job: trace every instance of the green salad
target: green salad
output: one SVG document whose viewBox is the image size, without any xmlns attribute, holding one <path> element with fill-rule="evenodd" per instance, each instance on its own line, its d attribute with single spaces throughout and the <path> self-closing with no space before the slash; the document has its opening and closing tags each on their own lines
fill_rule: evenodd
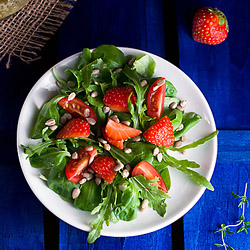
<svg viewBox="0 0 250 250">
<path fill-rule="evenodd" d="M 166 215 L 168 192 L 171 188 L 171 179 L 169 168 L 174 168 L 190 177 L 190 181 L 194 181 L 197 185 L 213 190 L 211 183 L 204 177 L 194 170 L 201 166 L 194 161 L 184 160 L 179 160 L 170 155 L 168 151 L 177 151 L 181 153 L 205 143 L 215 137 L 218 130 L 190 144 L 181 145 L 185 140 L 187 132 L 203 118 L 194 112 L 185 112 L 186 100 L 180 100 L 174 85 L 162 76 L 153 77 L 156 65 L 152 57 L 147 54 L 125 56 L 123 52 L 113 45 L 101 45 L 92 51 L 87 48 L 83 49 L 75 68 L 65 70 L 65 79 L 59 78 L 56 68 L 52 70 L 59 89 L 57 95 L 43 105 L 35 121 L 31 134 L 31 139 L 38 139 L 37 144 L 23 146 L 31 165 L 42 170 L 41 178 L 47 182 L 48 187 L 58 194 L 64 200 L 71 203 L 77 209 L 88 211 L 97 217 L 89 224 L 92 228 L 88 236 L 88 242 L 93 243 L 101 234 L 103 224 L 116 223 L 120 220 L 129 221 L 136 219 L 137 213 L 150 207 L 162 217 Z"/>
</svg>

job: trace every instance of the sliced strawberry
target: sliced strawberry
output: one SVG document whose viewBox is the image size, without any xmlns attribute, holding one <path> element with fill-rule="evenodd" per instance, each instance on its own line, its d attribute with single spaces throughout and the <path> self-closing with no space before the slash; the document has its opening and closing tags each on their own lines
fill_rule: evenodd
<svg viewBox="0 0 250 250">
<path fill-rule="evenodd" d="M 132 128 L 121 123 L 116 122 L 109 118 L 107 124 L 105 128 L 105 132 L 108 137 L 115 140 L 126 140 L 133 137 L 138 136 L 141 132 L 140 130 L 133 128 Z"/>
<path fill-rule="evenodd" d="M 111 184 L 116 174 L 115 170 L 114 172 L 114 167 L 116 166 L 116 162 L 114 158 L 107 156 L 102 156 L 95 159 L 90 166 L 90 167 L 106 181 L 110 184 Z"/>
<path fill-rule="evenodd" d="M 58 103 L 61 107 L 71 114 L 76 117 L 91 118 L 97 121 L 97 117 L 95 111 L 88 105 L 81 100 L 76 98 L 73 99 L 69 101 L 68 98 L 69 97 L 65 97 L 61 99 L 60 99 Z"/>
<path fill-rule="evenodd" d="M 86 148 L 84 148 L 78 151 L 78 158 L 76 159 L 71 159 L 67 165 L 65 171 L 67 178 L 71 181 L 75 183 L 79 182 L 82 178 L 81 174 L 87 167 L 89 163 L 90 158 L 93 157 L 93 158 L 97 156 L 97 151 L 94 147 L 93 150 L 89 151 L 88 152 Z"/>
<path fill-rule="evenodd" d="M 143 135 L 146 140 L 153 144 L 161 146 L 169 147 L 174 144 L 175 139 L 174 138 L 174 133 L 172 124 L 168 116 L 165 116 L 162 118 L 144 132 Z"/>
<path fill-rule="evenodd" d="M 104 137 L 107 142 L 111 144 L 120 149 L 123 149 L 123 140 L 115 140 L 111 138 L 106 135 L 105 130 L 103 127 L 101 130 Z"/>
<path fill-rule="evenodd" d="M 136 100 L 136 98 L 131 87 L 127 86 L 122 86 L 124 87 L 117 87 L 109 89 L 104 96 L 103 101 L 106 106 L 110 107 L 110 109 L 116 112 L 124 112 L 128 113 L 129 112 L 128 107 L 128 99 L 131 93 L 132 93 L 130 100 L 132 104 L 135 104 Z"/>
<path fill-rule="evenodd" d="M 150 184 L 156 186 L 161 189 L 165 192 L 168 193 L 167 188 L 165 183 L 161 176 L 157 171 L 151 164 L 146 161 L 141 161 L 141 162 L 137 164 L 134 168 L 132 172 L 132 176 L 142 175 L 143 176 L 148 180 L 153 180 L 157 178 L 159 179 L 154 183 L 152 183 Z"/>
<path fill-rule="evenodd" d="M 71 138 L 78 137 L 82 137 L 84 138 L 89 136 L 90 134 L 90 126 L 88 122 L 85 119 L 81 118 L 75 118 L 66 123 L 65 125 L 59 132 L 56 137 L 56 139 Z"/>
</svg>

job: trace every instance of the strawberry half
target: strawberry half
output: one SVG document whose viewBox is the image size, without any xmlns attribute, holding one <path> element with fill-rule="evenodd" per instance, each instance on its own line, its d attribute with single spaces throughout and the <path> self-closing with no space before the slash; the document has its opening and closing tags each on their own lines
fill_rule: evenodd
<svg viewBox="0 0 250 250">
<path fill-rule="evenodd" d="M 84 138 L 89 136 L 90 134 L 90 126 L 88 122 L 85 119 L 81 118 L 75 118 L 66 123 L 65 125 L 59 132 L 56 137 L 56 139 L 71 138 L 78 137 L 82 137 Z"/>
<path fill-rule="evenodd" d="M 111 184 L 114 178 L 115 178 L 116 173 L 114 170 L 115 165 L 116 167 L 116 162 L 114 158 L 107 156 L 100 156 L 94 160 L 90 166 L 96 173 L 100 175 L 101 179 L 102 178 L 110 184 Z"/>
<path fill-rule="evenodd" d="M 104 139 L 108 141 L 107 142 L 111 144 L 120 149 L 123 149 L 123 140 L 115 140 L 111 138 L 106 135 L 105 130 L 103 127 L 101 130 L 104 138 L 106 138 Z"/>
<path fill-rule="evenodd" d="M 133 137 L 137 136 L 142 133 L 141 132 L 140 130 L 133 128 L 132 128 L 121 123 L 116 122 L 109 118 L 105 128 L 105 132 L 107 136 L 108 137 L 115 140 L 126 140 Z"/>
<path fill-rule="evenodd" d="M 146 140 L 153 144 L 161 146 L 169 147 L 174 144 L 175 139 L 174 138 L 174 133 L 172 124 L 168 116 L 165 116 L 158 121 L 144 132 L 143 135 Z"/>
<path fill-rule="evenodd" d="M 207 8 L 202 8 L 197 11 L 194 17 L 193 21 L 192 34 L 193 38 L 195 41 L 211 45 L 216 45 L 222 42 L 226 39 L 227 36 L 229 31 L 228 22 L 226 17 L 224 13 L 215 8 L 211 8 L 205 7 Z"/>
<path fill-rule="evenodd" d="M 135 104 L 136 100 L 136 98 L 131 87 L 127 86 L 122 86 L 124 87 L 117 87 L 109 89 L 104 96 L 103 100 L 104 104 L 110 108 L 112 110 L 116 112 L 124 112 L 128 113 L 129 112 L 128 107 L 128 99 L 131 93 L 132 93 L 130 100 L 132 104 Z"/>
</svg>

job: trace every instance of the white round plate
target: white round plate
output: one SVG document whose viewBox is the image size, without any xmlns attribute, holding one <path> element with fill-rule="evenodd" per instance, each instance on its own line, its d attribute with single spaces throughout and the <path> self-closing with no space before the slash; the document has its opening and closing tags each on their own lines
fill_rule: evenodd
<svg viewBox="0 0 250 250">
<path fill-rule="evenodd" d="M 71 225 L 82 230 L 87 231 L 91 230 L 89 224 L 95 217 L 86 212 L 74 208 L 73 205 L 63 200 L 47 186 L 46 182 L 39 178 L 40 171 L 32 167 L 26 157 L 21 146 L 22 145 L 36 144 L 38 142 L 29 138 L 30 132 L 36 118 L 38 111 L 44 103 L 54 96 L 57 92 L 58 88 L 55 83 L 51 68 L 40 78 L 31 90 L 24 103 L 20 114 L 17 131 L 17 147 L 20 164 L 25 177 L 30 187 L 36 196 L 47 209 L 62 220 Z M 160 229 L 169 225 L 187 213 L 196 203 L 200 198 L 204 192 L 205 188 L 197 186 L 191 179 L 175 169 L 170 169 L 172 185 L 169 194 L 171 198 L 167 200 L 167 213 L 164 218 L 160 216 L 154 211 L 150 209 L 142 213 L 138 211 L 138 217 L 134 221 L 128 222 L 121 221 L 116 224 L 104 225 L 102 235 L 119 237 L 140 235 Z M 188 76 L 175 66 L 163 59 L 157 56 L 144 51 L 128 48 L 119 48 L 127 55 L 150 54 L 156 63 L 156 70 L 154 76 L 161 76 L 172 82 L 177 89 L 177 98 L 188 100 L 186 112 L 192 111 L 197 113 L 202 116 L 203 120 L 199 123 L 187 133 L 187 143 L 194 141 L 216 130 L 214 119 L 208 103 L 201 92 L 192 80 Z M 188 151 L 186 155 L 175 152 L 171 154 L 180 159 L 187 159 L 195 161 L 200 164 L 201 168 L 196 170 L 210 181 L 214 170 L 217 153 L 217 138 L 214 139 L 199 147 Z M 74 68 L 80 53 L 69 57 L 55 65 L 62 78 L 65 69 L 70 68 Z"/>
</svg>

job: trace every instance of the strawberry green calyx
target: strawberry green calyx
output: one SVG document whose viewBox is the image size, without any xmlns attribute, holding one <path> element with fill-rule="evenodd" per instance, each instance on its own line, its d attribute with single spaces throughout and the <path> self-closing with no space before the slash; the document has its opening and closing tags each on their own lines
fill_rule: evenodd
<svg viewBox="0 0 250 250">
<path fill-rule="evenodd" d="M 223 26 L 221 25 L 225 24 L 225 27 L 228 32 L 229 30 L 229 28 L 227 19 L 224 13 L 216 8 L 208 8 L 208 11 L 217 15 L 219 19 L 219 23 L 218 21 L 219 26 Z"/>
</svg>

